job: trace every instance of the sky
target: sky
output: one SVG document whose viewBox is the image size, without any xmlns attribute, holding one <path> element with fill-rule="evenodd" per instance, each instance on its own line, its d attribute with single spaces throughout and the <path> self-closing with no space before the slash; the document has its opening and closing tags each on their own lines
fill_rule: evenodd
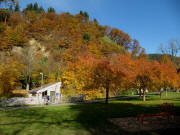
<svg viewBox="0 0 180 135">
<path fill-rule="evenodd" d="M 146 49 L 146 53 L 160 53 L 159 47 L 161 43 L 165 45 L 171 40 L 176 39 L 180 40 L 180 0 L 20 0 L 20 5 L 21 9 L 25 8 L 27 4 L 37 2 L 41 6 L 43 6 L 46 10 L 49 6 L 54 7 L 57 13 L 65 12 L 69 12 L 72 14 L 77 14 L 80 10 L 87 11 L 91 19 L 96 18 L 101 25 L 107 25 L 113 28 L 117 28 L 129 34 L 133 39 L 137 39 L 142 47 Z"/>
</svg>

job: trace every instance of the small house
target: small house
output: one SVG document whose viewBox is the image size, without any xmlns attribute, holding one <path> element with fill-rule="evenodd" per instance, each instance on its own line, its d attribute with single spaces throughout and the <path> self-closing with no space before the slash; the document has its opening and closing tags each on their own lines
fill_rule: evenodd
<svg viewBox="0 0 180 135">
<path fill-rule="evenodd" d="M 40 87 L 30 90 L 29 95 L 29 97 L 36 97 L 36 98 L 40 104 L 41 103 L 42 103 L 47 96 L 49 97 L 49 102 L 52 103 L 59 103 L 61 101 L 62 97 L 60 88 L 61 86 L 61 82 L 56 82 L 58 83 L 54 83 L 46 84 L 41 87 Z"/>
</svg>

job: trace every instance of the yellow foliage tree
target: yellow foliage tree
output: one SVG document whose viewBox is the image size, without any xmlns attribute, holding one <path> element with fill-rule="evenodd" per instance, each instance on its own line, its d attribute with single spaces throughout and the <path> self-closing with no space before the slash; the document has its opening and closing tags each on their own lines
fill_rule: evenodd
<svg viewBox="0 0 180 135">
<path fill-rule="evenodd" d="M 8 97 L 11 96 L 13 88 L 14 90 L 15 88 L 19 83 L 20 77 L 21 75 L 18 69 L 18 66 L 20 66 L 18 62 L 12 62 L 11 60 L 12 63 L 1 64 L 0 67 L 0 96 Z"/>
</svg>

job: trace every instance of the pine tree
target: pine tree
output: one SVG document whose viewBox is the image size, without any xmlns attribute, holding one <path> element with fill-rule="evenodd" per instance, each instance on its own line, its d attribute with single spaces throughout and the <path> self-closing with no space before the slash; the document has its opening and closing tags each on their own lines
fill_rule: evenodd
<svg viewBox="0 0 180 135">
<path fill-rule="evenodd" d="M 89 17 L 88 13 L 86 12 L 85 11 L 83 16 L 88 19 Z"/>
<path fill-rule="evenodd" d="M 44 9 L 41 5 L 40 8 L 38 10 L 39 14 L 40 13 L 44 12 Z"/>
<path fill-rule="evenodd" d="M 48 13 L 55 13 L 55 9 L 53 7 L 49 7 L 48 9 Z"/>
<path fill-rule="evenodd" d="M 35 4 L 34 2 L 33 9 L 33 10 L 37 12 L 38 10 L 38 6 L 37 1 Z"/>
<path fill-rule="evenodd" d="M 21 11 L 20 10 L 19 3 L 16 3 L 14 11 L 17 12 Z"/>
</svg>

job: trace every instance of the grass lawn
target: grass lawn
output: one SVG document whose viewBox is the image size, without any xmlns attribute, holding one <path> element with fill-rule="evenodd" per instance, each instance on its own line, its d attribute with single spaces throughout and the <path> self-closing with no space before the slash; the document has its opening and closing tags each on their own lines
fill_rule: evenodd
<svg viewBox="0 0 180 135">
<path fill-rule="evenodd" d="M 155 131 L 147 132 L 142 132 L 132 133 L 125 131 L 114 125 L 108 121 L 109 118 L 132 117 L 136 116 L 137 114 L 146 113 L 153 113 L 157 112 L 159 105 L 165 102 L 174 103 L 175 107 L 176 115 L 180 115 L 180 93 L 168 93 L 168 98 L 163 94 L 161 101 L 158 95 L 152 95 L 147 97 L 147 101 L 145 103 L 137 98 L 128 99 L 124 100 L 118 100 L 112 101 L 107 105 L 103 103 L 82 104 L 61 106 L 53 106 L 37 108 L 18 109 L 16 110 L 0 111 L 0 135 L 111 135 L 109 134 L 116 135 L 122 134 L 127 135 L 142 134 L 146 135 L 147 134 L 151 135 L 170 134 L 178 134 L 179 131 L 174 129 L 167 129 Z"/>
</svg>

